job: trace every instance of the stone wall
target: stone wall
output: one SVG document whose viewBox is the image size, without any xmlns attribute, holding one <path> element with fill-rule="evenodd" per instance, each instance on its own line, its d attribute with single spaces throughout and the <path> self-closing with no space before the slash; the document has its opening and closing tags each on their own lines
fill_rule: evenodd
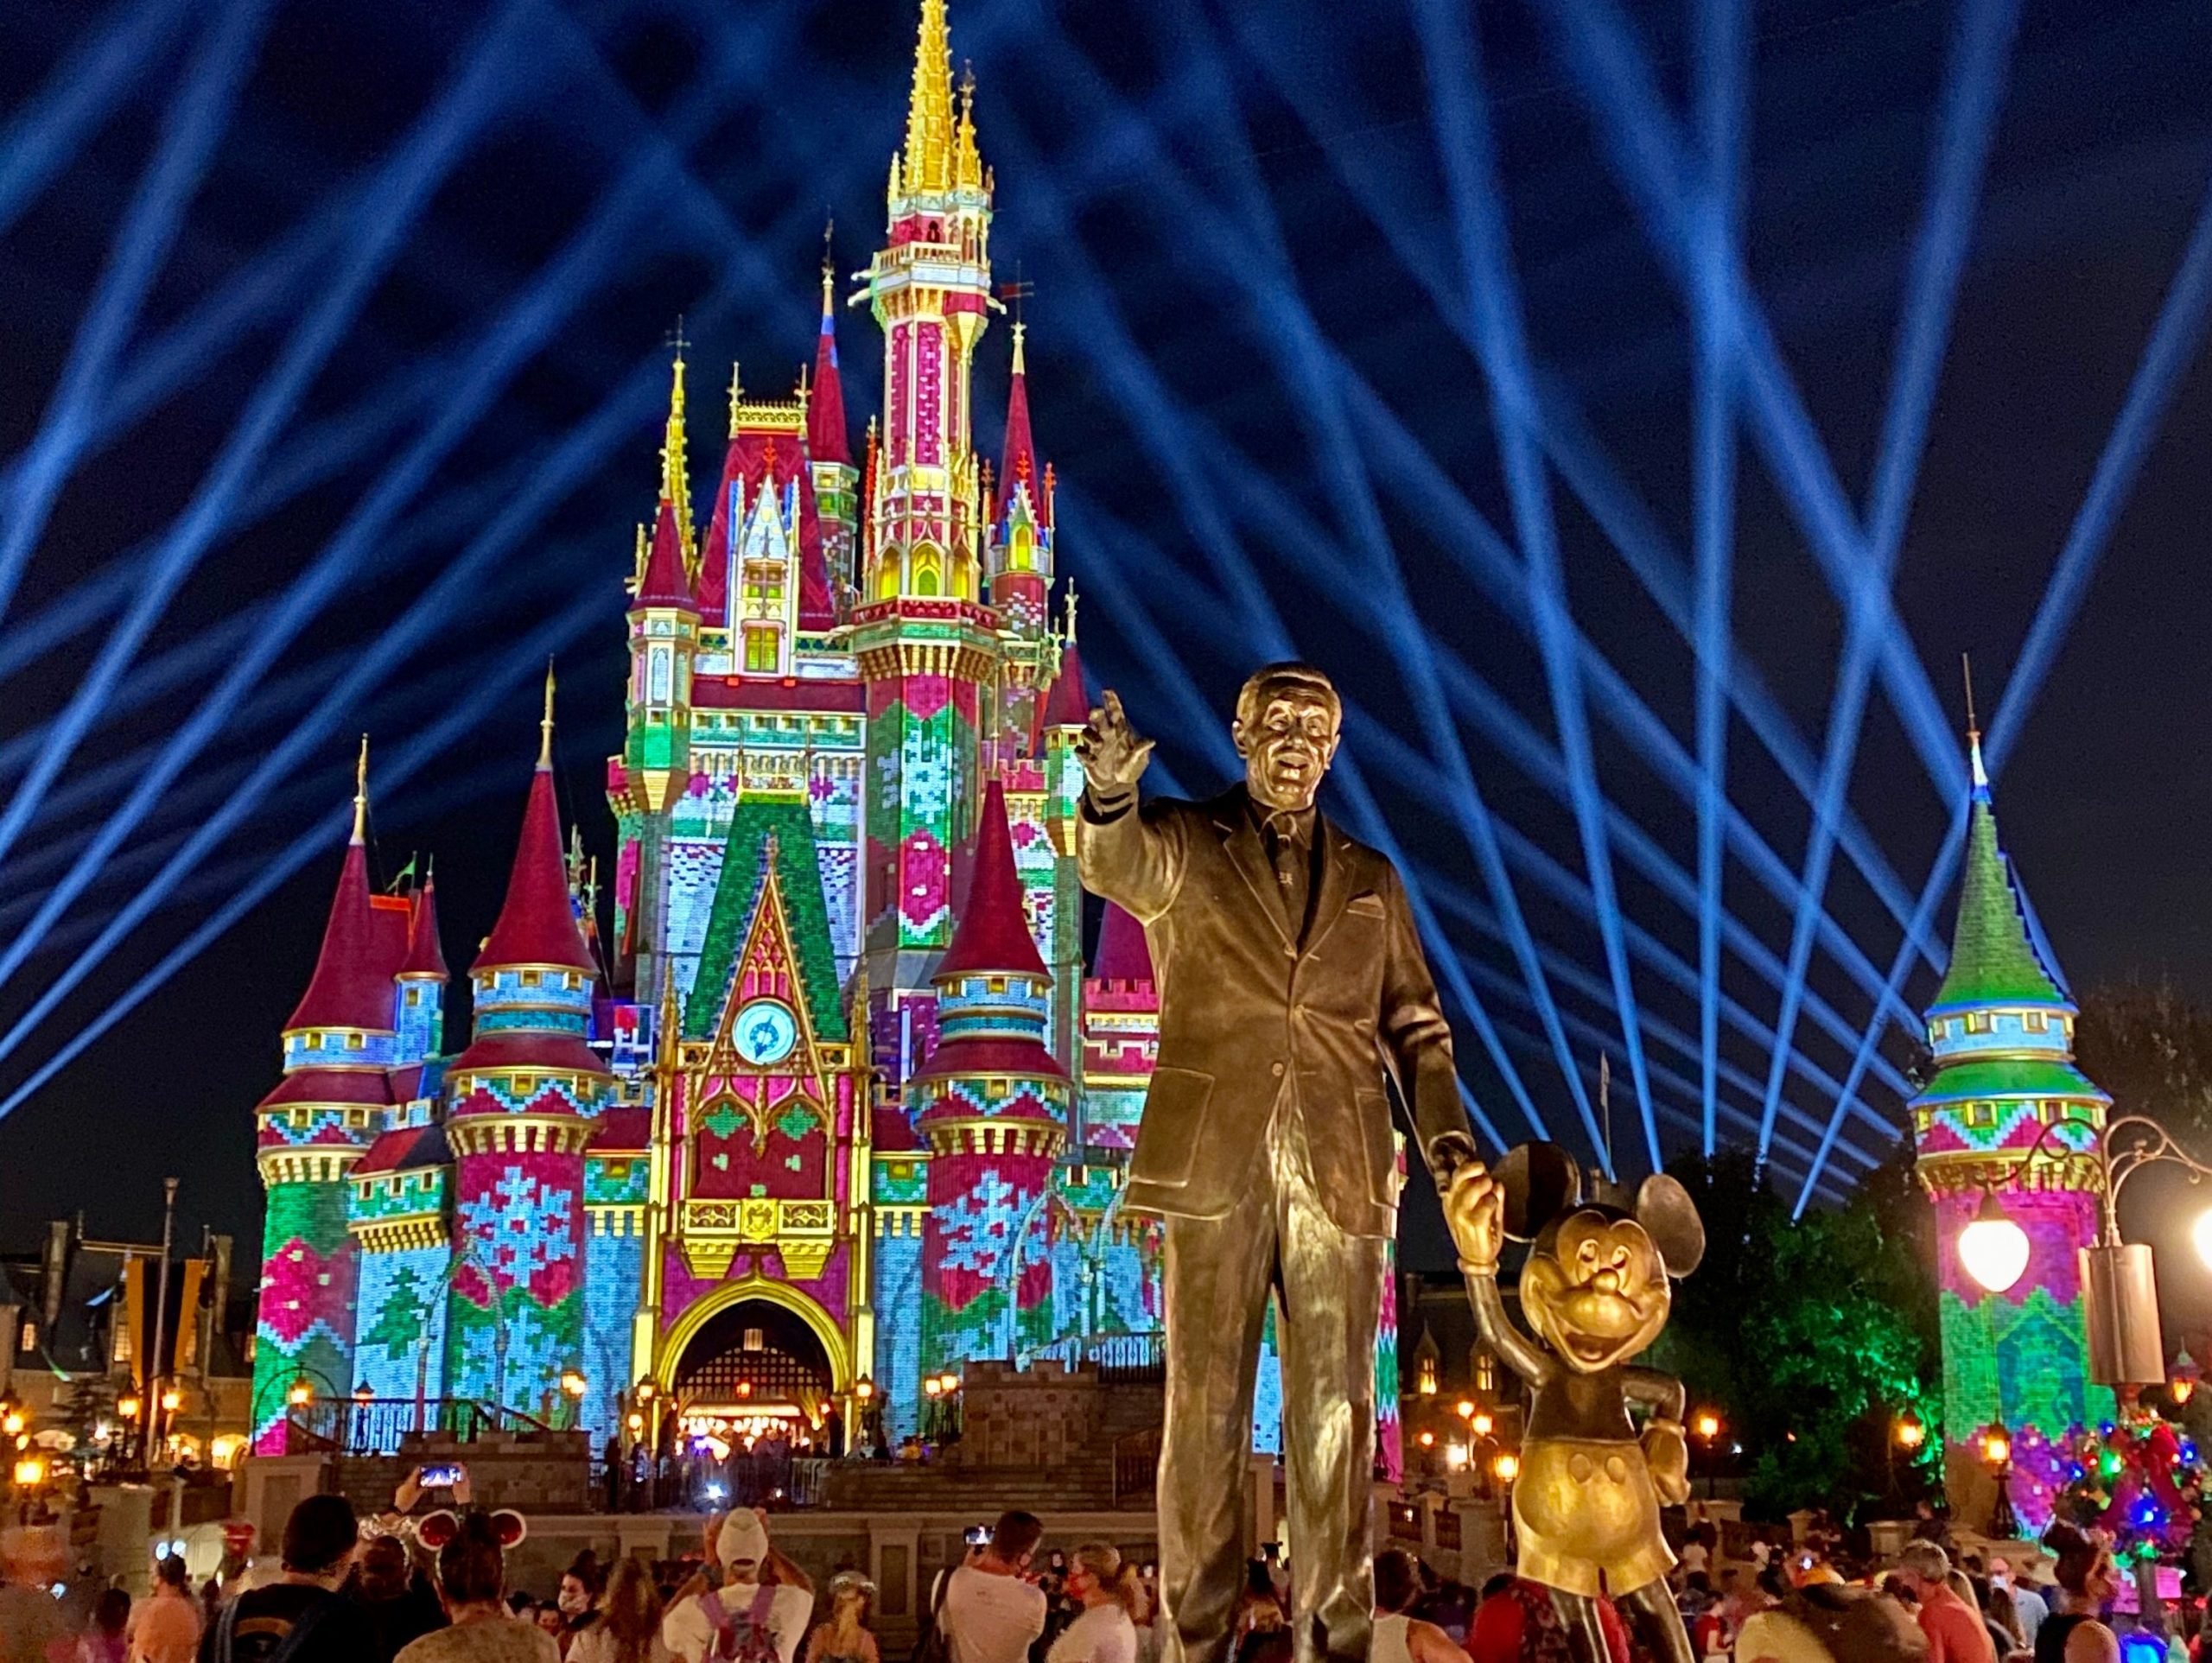
<svg viewBox="0 0 2212 1663">
<path fill-rule="evenodd" d="M 950 1454 L 961 1467 L 1020 1468 L 1039 1472 L 1068 1465 L 1096 1450 L 1103 1419 L 1100 1381 L 1096 1370 L 1069 1371 L 1055 1361 L 1039 1361 L 1020 1372 L 1001 1361 L 970 1363 L 962 1383 L 963 1415 L 961 1438 Z"/>
</svg>

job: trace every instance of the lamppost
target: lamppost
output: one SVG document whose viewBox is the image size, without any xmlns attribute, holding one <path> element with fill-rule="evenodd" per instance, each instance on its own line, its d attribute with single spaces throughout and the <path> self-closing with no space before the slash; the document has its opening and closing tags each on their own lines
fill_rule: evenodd
<svg viewBox="0 0 2212 1663">
<path fill-rule="evenodd" d="M 563 1371 L 559 1377 L 559 1388 L 567 1405 L 566 1419 L 568 1430 L 573 1430 L 580 1425 L 582 1401 L 588 1389 L 588 1379 L 580 1370 L 570 1368 Z"/>
<path fill-rule="evenodd" d="M 1512 1489 L 1521 1469 L 1520 1457 L 1515 1450 L 1500 1450 L 1491 1461 L 1491 1470 L 1498 1488 L 1501 1519 L 1506 1558 L 1510 1564 L 1515 1556 L 1512 1496 Z"/>
<path fill-rule="evenodd" d="M 2009 1493 L 2009 1481 L 2012 1470 L 2012 1440 L 2005 1426 L 1993 1421 L 1980 1435 L 1981 1460 L 1989 1469 L 1996 1484 L 1996 1500 L 1993 1511 L 1990 1534 L 1994 1540 L 2011 1540 L 2018 1535 L 2018 1523 Z"/>
<path fill-rule="evenodd" d="M 853 1391 L 855 1406 L 855 1435 L 848 1453 L 856 1453 L 861 1450 L 873 1449 L 878 1442 L 877 1419 L 880 1413 L 875 1384 L 870 1376 L 863 1375 L 855 1381 Z"/>
<path fill-rule="evenodd" d="M 1715 1412 L 1708 1408 L 1698 1411 L 1693 1418 L 1690 1429 L 1704 1450 L 1708 1501 L 1715 1496 L 1715 1443 L 1721 1431 L 1722 1423 Z"/>
<path fill-rule="evenodd" d="M 2145 1116 L 2130 1115 L 2108 1122 L 2100 1133 L 2092 1121 L 2075 1117 L 2045 1125 L 2021 1162 L 2026 1171 L 2061 1128 L 2096 1133 L 2090 1152 L 2101 1181 L 2101 1219 L 2098 1241 L 2079 1250 L 2093 1381 L 2112 1387 L 2159 1384 L 2167 1378 L 2151 1246 L 2122 1240 L 2116 1209 L 2120 1190 L 2141 1167 L 2157 1163 L 2179 1164 L 2197 1181 L 2212 1176 L 2212 1168 L 2184 1151 L 2162 1127 Z M 1978 1285 L 1993 1294 L 2007 1292 L 2026 1272 L 2031 1247 L 2024 1228 L 2006 1215 L 1993 1187 L 1958 1239 L 1961 1265 Z M 2201 1258 L 2212 1266 L 2212 1212 L 2206 1212 L 2194 1224 L 2191 1237 Z M 2135 1134 L 2123 1144 L 2121 1132 Z"/>
</svg>

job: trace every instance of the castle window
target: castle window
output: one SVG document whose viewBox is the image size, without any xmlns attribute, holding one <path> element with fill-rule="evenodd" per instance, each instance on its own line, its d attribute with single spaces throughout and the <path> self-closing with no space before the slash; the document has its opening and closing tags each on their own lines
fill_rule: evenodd
<svg viewBox="0 0 2212 1663">
<path fill-rule="evenodd" d="M 2045 1014 L 2039 1012 L 2030 1012 L 2023 1019 L 2027 1032 L 2039 1034 L 2048 1031 L 2048 1019 Z"/>
<path fill-rule="evenodd" d="M 533 988 L 539 987 L 543 981 L 542 974 L 536 970 L 525 970 L 520 973 L 519 981 L 522 987 Z"/>
<path fill-rule="evenodd" d="M 1986 1034 L 1992 1031 L 1993 1020 L 1991 1016 L 1985 1012 L 1970 1013 L 1966 1019 L 1966 1031 L 1970 1034 Z"/>
<path fill-rule="evenodd" d="M 350 1050 L 359 1050 L 365 1047 L 365 1035 L 358 1031 L 346 1034 L 346 1049 Z"/>
<path fill-rule="evenodd" d="M 21 1352 L 27 1355 L 35 1351 L 38 1344 L 38 1327 L 35 1321 L 25 1320 L 20 1326 L 18 1348 Z"/>
<path fill-rule="evenodd" d="M 778 646 L 777 633 L 774 630 L 748 628 L 745 632 L 745 669 L 747 673 L 773 673 L 778 667 Z"/>
<path fill-rule="evenodd" d="M 1484 1393 L 1495 1393 L 1497 1387 L 1497 1369 L 1495 1358 L 1487 1350 L 1478 1350 L 1474 1359 L 1474 1385 L 1477 1391 Z"/>
</svg>

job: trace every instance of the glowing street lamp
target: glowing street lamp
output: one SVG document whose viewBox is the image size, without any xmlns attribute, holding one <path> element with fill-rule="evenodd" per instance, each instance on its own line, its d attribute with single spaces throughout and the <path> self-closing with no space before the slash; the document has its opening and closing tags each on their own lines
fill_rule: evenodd
<svg viewBox="0 0 2212 1663">
<path fill-rule="evenodd" d="M 289 1406 L 296 1408 L 307 1406 L 313 1402 L 315 1394 L 312 1384 L 303 1378 L 296 1381 L 288 1391 L 287 1400 Z"/>
<path fill-rule="evenodd" d="M 2151 1247 L 2123 1241 L 2116 1216 L 2119 1194 L 2127 1180 L 2145 1165 L 2167 1162 L 2184 1166 L 2196 1180 L 2212 1177 L 2212 1168 L 2184 1151 L 2164 1128 L 2144 1116 L 2130 1114 L 2099 1127 L 2085 1118 L 2066 1118 L 2046 1125 L 2026 1151 L 2022 1167 L 2031 1166 L 2061 1128 L 2090 1134 L 2087 1150 L 2062 1146 L 2062 1155 L 2088 1159 L 2096 1166 L 2102 1214 L 2097 1241 L 2080 1250 L 2093 1381 L 2104 1386 L 2140 1386 L 2163 1383 L 2166 1374 Z M 2030 1243 L 2024 1229 L 2005 1213 L 1993 1189 L 1986 1191 L 1974 1217 L 1958 1236 L 1961 1266 L 1977 1284 L 1991 1292 L 2003 1293 L 2018 1282 L 2029 1266 Z M 2196 1220 L 2191 1237 L 2201 1259 L 2212 1267 L 2212 1211 Z M 2117 1140 L 2123 1130 L 2132 1134 L 2124 1145 Z"/>
<path fill-rule="evenodd" d="M 12 1438 L 23 1432 L 26 1424 L 22 1412 L 18 1409 L 11 1409 L 0 1422 L 0 1431 Z"/>
<path fill-rule="evenodd" d="M 1510 1486 L 1517 1479 L 1521 1468 L 1520 1459 L 1516 1453 L 1510 1450 L 1500 1451 L 1491 1461 L 1491 1473 L 1502 1485 Z"/>
<path fill-rule="evenodd" d="M 2007 1541 L 2018 1534 L 2018 1523 L 2009 1492 L 2009 1482 L 2012 1469 L 2012 1444 L 2009 1433 L 2001 1423 L 1993 1422 L 1980 1434 L 1980 1457 L 1995 1480 L 1996 1495 L 1990 1528 L 1992 1539 Z"/>
<path fill-rule="evenodd" d="M 1917 1450 L 1924 1444 L 1927 1434 L 1926 1426 L 1912 1411 L 1907 1410 L 1897 1421 L 1894 1430 L 1895 1441 L 1899 1447 L 1910 1452 Z"/>
<path fill-rule="evenodd" d="M 46 1463 L 41 1457 L 29 1457 L 16 1462 L 13 1470 L 14 1482 L 20 1488 L 35 1489 L 44 1482 L 47 1474 Z"/>
<path fill-rule="evenodd" d="M 142 1406 L 140 1400 L 135 1395 L 125 1395 L 118 1400 L 117 1406 L 118 1413 L 127 1420 L 135 1420 L 138 1418 Z"/>
<path fill-rule="evenodd" d="M 2005 1214 L 1993 1190 L 1986 1192 L 1974 1218 L 1959 1235 L 1958 1249 L 1963 1266 L 1976 1283 L 1991 1293 L 2005 1293 L 2018 1283 L 2027 1269 L 2031 1247 L 2024 1228 Z"/>
<path fill-rule="evenodd" d="M 1693 1422 L 1693 1431 L 1699 1438 L 1709 1444 L 1719 1436 L 1721 1427 L 1720 1420 L 1713 1411 L 1707 1409 L 1697 1412 Z"/>
<path fill-rule="evenodd" d="M 1495 1423 L 1493 1416 L 1486 1410 L 1478 1410 L 1470 1419 L 1470 1429 L 1477 1438 L 1488 1438 L 1494 1430 Z"/>
<path fill-rule="evenodd" d="M 1473 1400 L 1467 1399 L 1460 1399 L 1455 1406 L 1455 1412 L 1461 1420 L 1471 1420 L 1475 1414 L 1477 1406 Z"/>
</svg>

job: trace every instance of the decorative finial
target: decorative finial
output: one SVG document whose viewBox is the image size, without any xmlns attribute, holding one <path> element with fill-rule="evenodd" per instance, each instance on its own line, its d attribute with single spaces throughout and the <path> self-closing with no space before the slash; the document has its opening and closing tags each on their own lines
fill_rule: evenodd
<svg viewBox="0 0 2212 1663">
<path fill-rule="evenodd" d="M 1978 791 L 1986 790 L 1989 784 L 1980 750 L 1980 738 L 1974 703 L 1970 654 L 1961 654 L 1967 712 L 1970 759 L 1970 777 L 1973 788 Z"/>
<path fill-rule="evenodd" d="M 833 210 L 825 210 L 825 223 L 823 236 L 823 251 L 821 269 L 826 296 L 834 278 L 834 257 L 833 251 L 835 221 Z"/>
<path fill-rule="evenodd" d="M 353 845 L 364 845 L 365 841 L 365 822 L 368 803 L 366 781 L 367 778 L 369 737 L 365 732 L 361 738 L 357 762 L 356 791 L 353 802 L 353 820 L 350 841 Z"/>
<path fill-rule="evenodd" d="M 739 364 L 733 359 L 728 396 L 730 435 L 734 437 L 738 428 L 739 417 L 739 407 L 742 396 L 741 380 Z"/>
<path fill-rule="evenodd" d="M 1013 351 L 1011 373 L 1015 376 L 1026 376 L 1026 356 L 1025 352 L 1026 324 L 1019 315 L 1019 301 L 1017 297 L 1017 314 L 1012 325 Z"/>
<path fill-rule="evenodd" d="M 1077 630 L 1078 596 L 1074 579 L 1071 576 L 1066 586 L 1064 600 L 1065 619 L 1063 632 L 1064 638 L 1068 644 L 1072 644 L 1077 641 Z"/>
<path fill-rule="evenodd" d="M 550 771 L 552 765 L 552 752 L 555 715 L 556 676 L 553 659 L 549 657 L 543 689 L 543 703 L 541 724 L 541 749 L 537 766 L 540 771 Z"/>
</svg>

